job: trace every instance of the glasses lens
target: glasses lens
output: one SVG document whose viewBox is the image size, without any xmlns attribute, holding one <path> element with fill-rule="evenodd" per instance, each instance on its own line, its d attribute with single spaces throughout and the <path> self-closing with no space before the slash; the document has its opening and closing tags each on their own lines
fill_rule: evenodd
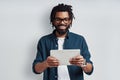
<svg viewBox="0 0 120 80">
<path fill-rule="evenodd" d="M 68 23 L 70 19 L 68 18 L 62 18 L 64 19 L 59 18 L 55 18 L 55 21 L 59 23 L 63 21 L 64 23 Z"/>
<path fill-rule="evenodd" d="M 63 20 L 66 24 L 70 19 L 69 18 L 64 18 Z"/>
</svg>

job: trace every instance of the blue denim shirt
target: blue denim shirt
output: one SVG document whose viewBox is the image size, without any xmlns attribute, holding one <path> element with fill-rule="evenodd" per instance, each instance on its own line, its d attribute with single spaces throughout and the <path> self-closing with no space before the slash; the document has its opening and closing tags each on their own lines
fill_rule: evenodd
<svg viewBox="0 0 120 80">
<path fill-rule="evenodd" d="M 36 74 L 40 74 L 36 72 L 35 72 L 34 68 L 35 64 L 39 62 L 44 62 L 42 61 L 46 60 L 47 57 L 50 56 L 50 50 L 58 49 L 58 44 L 57 42 L 58 40 L 54 33 L 56 32 L 54 30 L 53 33 L 52 33 L 48 35 L 44 36 L 39 40 L 37 48 L 37 54 L 35 59 L 33 63 L 33 70 Z M 90 59 L 91 56 L 89 51 L 88 48 L 88 47 L 85 40 L 83 36 L 73 33 L 68 31 L 67 35 L 64 42 L 63 49 L 80 49 L 81 52 L 80 53 L 86 60 L 89 63 L 93 64 L 91 60 Z M 84 80 L 83 72 L 82 68 L 74 65 L 67 66 L 68 68 L 69 73 L 70 77 L 70 80 Z M 51 68 L 47 68 L 44 72 L 43 76 L 43 80 L 57 80 L 58 77 L 57 72 L 57 67 L 53 67 Z M 89 75 L 93 72 L 93 68 L 92 71 L 88 73 L 85 73 Z"/>
</svg>

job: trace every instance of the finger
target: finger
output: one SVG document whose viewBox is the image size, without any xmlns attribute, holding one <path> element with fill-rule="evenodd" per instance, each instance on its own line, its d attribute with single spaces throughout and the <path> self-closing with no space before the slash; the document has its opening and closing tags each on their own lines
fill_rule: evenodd
<svg viewBox="0 0 120 80">
<path fill-rule="evenodd" d="M 47 61 L 58 61 L 58 59 L 54 58 L 56 57 L 50 56 L 47 58 Z"/>
<path fill-rule="evenodd" d="M 77 59 L 83 59 L 83 56 L 79 56 L 81 55 L 74 57 Z"/>
<path fill-rule="evenodd" d="M 78 66 L 80 66 L 84 63 L 82 62 L 70 62 L 70 64 Z"/>
<path fill-rule="evenodd" d="M 57 59 L 55 57 L 51 56 L 50 56 L 46 59 L 52 60 L 53 59 Z"/>
<path fill-rule="evenodd" d="M 55 58 L 47 58 L 47 62 L 59 62 L 59 60 Z"/>
<path fill-rule="evenodd" d="M 55 63 L 49 63 L 49 65 L 50 67 L 54 67 L 59 66 L 59 63 L 57 62 Z"/>
<path fill-rule="evenodd" d="M 56 63 L 60 61 L 56 60 L 49 60 L 46 62 L 51 63 Z"/>
<path fill-rule="evenodd" d="M 75 64 L 82 64 L 84 62 L 82 61 L 70 61 L 70 63 Z"/>
<path fill-rule="evenodd" d="M 83 58 L 83 56 L 79 55 L 76 56 L 71 59 L 74 60 L 78 60 Z"/>
<path fill-rule="evenodd" d="M 70 59 L 69 62 L 74 63 L 81 63 L 85 60 L 83 59 L 77 59 L 79 60 L 75 59 Z"/>
<path fill-rule="evenodd" d="M 49 60 L 46 62 L 50 65 L 51 65 L 54 64 L 52 65 L 59 63 L 59 61 L 57 60 Z"/>
<path fill-rule="evenodd" d="M 72 58 L 69 60 L 74 61 L 80 60 L 80 58 Z"/>
</svg>

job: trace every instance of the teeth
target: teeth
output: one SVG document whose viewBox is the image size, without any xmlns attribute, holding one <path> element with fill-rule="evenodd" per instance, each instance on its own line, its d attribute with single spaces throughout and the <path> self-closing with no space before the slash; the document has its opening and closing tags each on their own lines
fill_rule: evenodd
<svg viewBox="0 0 120 80">
<path fill-rule="evenodd" d="M 66 29 L 66 26 L 59 26 L 60 29 Z"/>
</svg>

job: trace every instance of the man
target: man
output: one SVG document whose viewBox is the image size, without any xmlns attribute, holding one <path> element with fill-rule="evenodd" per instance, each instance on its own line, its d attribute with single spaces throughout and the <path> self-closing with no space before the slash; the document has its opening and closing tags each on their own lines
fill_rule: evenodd
<svg viewBox="0 0 120 80">
<path fill-rule="evenodd" d="M 91 60 L 90 59 L 90 54 L 85 40 L 83 36 L 70 32 L 69 33 L 69 29 L 72 24 L 72 23 L 74 16 L 72 10 L 72 6 L 64 4 L 59 4 L 53 8 L 50 16 L 50 20 L 52 25 L 54 29 L 53 33 L 52 33 L 48 35 L 44 36 L 39 40 L 37 48 L 37 53 L 36 58 L 33 63 L 33 71 L 38 74 L 44 72 L 43 76 L 43 80 L 84 80 L 83 73 L 84 72 L 90 75 L 93 71 L 93 64 Z M 67 66 L 61 66 L 59 60 L 52 56 L 50 56 L 50 50 L 54 50 L 53 49 L 63 50 L 64 49 L 80 49 L 80 55 L 76 56 L 69 60 L 69 61 L 71 65 Z"/>
</svg>

